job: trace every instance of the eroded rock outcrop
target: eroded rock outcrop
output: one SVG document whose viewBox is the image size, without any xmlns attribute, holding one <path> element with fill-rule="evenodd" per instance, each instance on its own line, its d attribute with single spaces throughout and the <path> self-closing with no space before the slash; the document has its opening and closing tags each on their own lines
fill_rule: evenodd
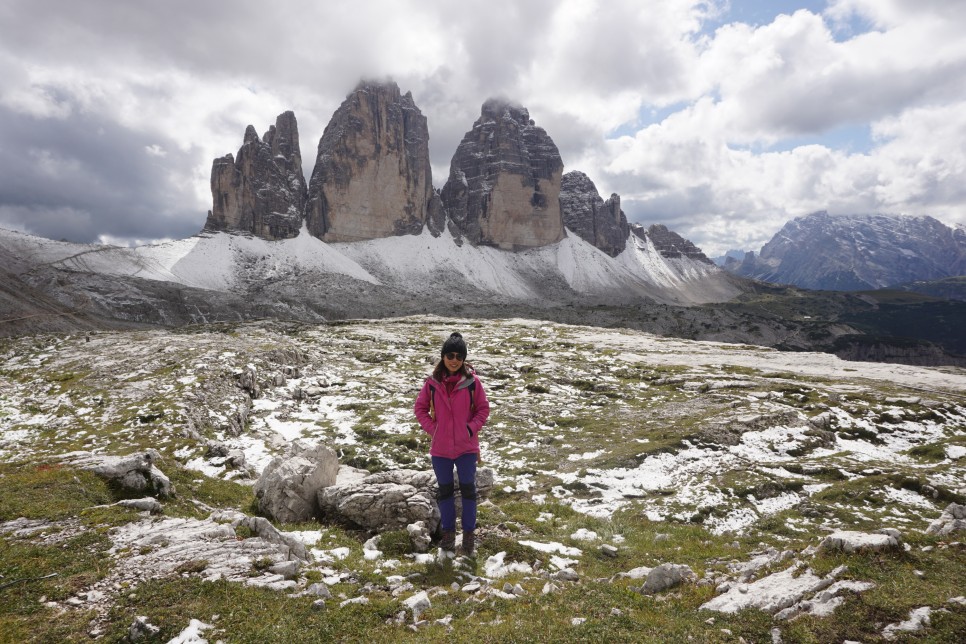
<svg viewBox="0 0 966 644">
<path fill-rule="evenodd" d="M 317 160 L 310 183 L 305 218 L 309 232 L 325 241 L 348 242 L 406 234 L 418 234 L 427 222 L 431 231 L 437 235 L 443 230 L 444 215 L 433 187 L 429 157 L 427 121 L 414 102 L 411 93 L 402 94 L 395 83 L 361 82 L 335 112 L 319 142 Z"/>
<path fill-rule="evenodd" d="M 544 130 L 534 124 L 525 108 L 500 99 L 490 99 L 484 103 L 480 117 L 460 143 L 452 160 L 449 177 L 441 192 L 442 202 L 458 239 L 466 239 L 474 245 L 492 245 L 503 249 L 518 250 L 542 246 L 560 241 L 565 236 L 559 201 L 563 164 L 556 146 Z"/>
<path fill-rule="evenodd" d="M 956 532 L 966 532 L 966 506 L 954 503 L 950 503 L 939 518 L 931 523 L 927 529 L 927 533 L 940 536 L 948 536 Z"/>
<path fill-rule="evenodd" d="M 671 259 L 682 257 L 707 264 L 713 265 L 713 261 L 708 258 L 697 246 L 677 233 L 669 230 L 664 224 L 654 224 L 646 229 L 638 225 L 631 225 L 630 228 L 633 233 L 642 239 L 649 240 L 663 257 Z"/>
<path fill-rule="evenodd" d="M 297 124 L 294 112 L 287 111 L 277 117 L 276 122 L 260 140 L 254 127 L 249 125 L 245 133 L 244 142 L 235 158 L 230 154 L 214 160 L 211 173 L 212 209 L 208 214 L 204 230 L 245 232 L 269 240 L 297 237 L 302 224 L 302 213 L 306 202 L 307 189 L 302 167 Z"/>
<path fill-rule="evenodd" d="M 276 521 L 293 523 L 311 520 L 318 515 L 317 495 L 319 490 L 336 482 L 339 468 L 338 457 L 332 449 L 323 445 L 312 445 L 306 441 L 296 440 L 291 444 L 287 455 L 274 458 L 266 467 L 254 488 L 260 511 Z"/>
<path fill-rule="evenodd" d="M 563 222 L 567 229 L 614 258 L 624 250 L 630 229 L 625 215 L 621 209 L 619 195 L 614 194 L 606 201 L 601 198 L 594 183 L 585 173 L 573 171 L 562 176 L 560 195 L 560 205 Z"/>
<path fill-rule="evenodd" d="M 94 473 L 122 490 L 129 492 L 146 493 L 159 498 L 175 497 L 175 490 L 169 479 L 155 464 L 162 459 L 158 451 L 153 449 L 125 456 L 106 455 L 89 452 L 71 452 L 63 456 L 63 461 Z"/>
</svg>

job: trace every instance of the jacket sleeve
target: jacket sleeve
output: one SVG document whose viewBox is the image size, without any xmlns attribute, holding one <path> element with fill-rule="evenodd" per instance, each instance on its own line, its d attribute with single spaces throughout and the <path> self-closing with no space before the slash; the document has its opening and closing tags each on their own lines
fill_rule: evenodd
<svg viewBox="0 0 966 644">
<path fill-rule="evenodd" d="M 476 380 L 474 395 L 475 411 L 468 423 L 468 427 L 472 430 L 473 434 L 477 434 L 486 422 L 489 416 L 490 410 L 489 403 L 481 382 L 478 377 L 474 376 Z"/>
<path fill-rule="evenodd" d="M 416 399 L 414 407 L 415 415 L 422 429 L 432 436 L 435 432 L 436 427 L 436 423 L 430 415 L 430 386 L 428 380 L 423 386 Z"/>
</svg>

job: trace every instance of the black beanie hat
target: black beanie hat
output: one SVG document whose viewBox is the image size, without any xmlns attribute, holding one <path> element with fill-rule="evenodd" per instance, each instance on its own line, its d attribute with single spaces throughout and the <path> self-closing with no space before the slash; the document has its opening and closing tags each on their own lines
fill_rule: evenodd
<svg viewBox="0 0 966 644">
<path fill-rule="evenodd" d="M 441 352 L 441 357 L 448 353 L 457 353 L 461 358 L 465 360 L 467 353 L 467 346 L 461 334 L 457 332 L 453 332 L 443 344 Z"/>
</svg>

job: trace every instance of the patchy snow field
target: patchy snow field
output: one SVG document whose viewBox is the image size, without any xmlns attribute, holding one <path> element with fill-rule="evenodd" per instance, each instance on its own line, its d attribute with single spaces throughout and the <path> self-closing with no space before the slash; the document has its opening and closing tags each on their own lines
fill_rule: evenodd
<svg viewBox="0 0 966 644">
<path fill-rule="evenodd" d="M 700 520 L 713 532 L 740 532 L 763 517 L 786 511 L 825 491 L 832 482 L 911 478 L 919 483 L 875 491 L 883 506 L 866 512 L 885 512 L 900 520 L 917 520 L 940 509 L 927 489 L 966 495 L 966 374 L 961 370 L 847 362 L 825 354 L 787 353 L 747 346 L 665 339 L 642 333 L 516 320 L 485 322 L 426 317 L 323 326 L 243 325 L 226 331 L 106 333 L 85 337 L 50 337 L 8 342 L 0 388 L 0 459 L 51 456 L 74 449 L 123 453 L 152 446 L 206 475 L 249 481 L 294 438 L 310 438 L 331 445 L 348 464 L 369 469 L 428 468 L 425 439 L 412 415 L 412 403 L 444 337 L 460 329 L 470 342 L 470 356 L 492 401 L 492 416 L 481 435 L 484 462 L 497 470 L 500 488 L 536 501 L 554 497 L 585 513 L 602 517 L 633 506 L 653 520 Z M 244 468 L 208 453 L 212 440 L 244 453 Z M 250 371 L 258 387 L 255 397 L 237 385 L 242 372 Z"/>
</svg>

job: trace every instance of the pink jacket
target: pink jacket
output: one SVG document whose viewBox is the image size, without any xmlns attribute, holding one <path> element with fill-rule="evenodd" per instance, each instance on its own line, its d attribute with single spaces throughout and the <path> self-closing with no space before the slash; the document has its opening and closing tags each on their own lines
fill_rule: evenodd
<svg viewBox="0 0 966 644">
<path fill-rule="evenodd" d="M 416 400 L 414 408 L 415 415 L 423 430 L 432 436 L 430 455 L 453 459 L 467 453 L 480 453 L 478 433 L 486 422 L 489 415 L 489 404 L 479 378 L 474 375 L 472 378 L 463 377 L 449 394 L 443 384 L 431 377 L 427 378 Z M 472 409 L 470 390 L 472 389 Z"/>
</svg>

